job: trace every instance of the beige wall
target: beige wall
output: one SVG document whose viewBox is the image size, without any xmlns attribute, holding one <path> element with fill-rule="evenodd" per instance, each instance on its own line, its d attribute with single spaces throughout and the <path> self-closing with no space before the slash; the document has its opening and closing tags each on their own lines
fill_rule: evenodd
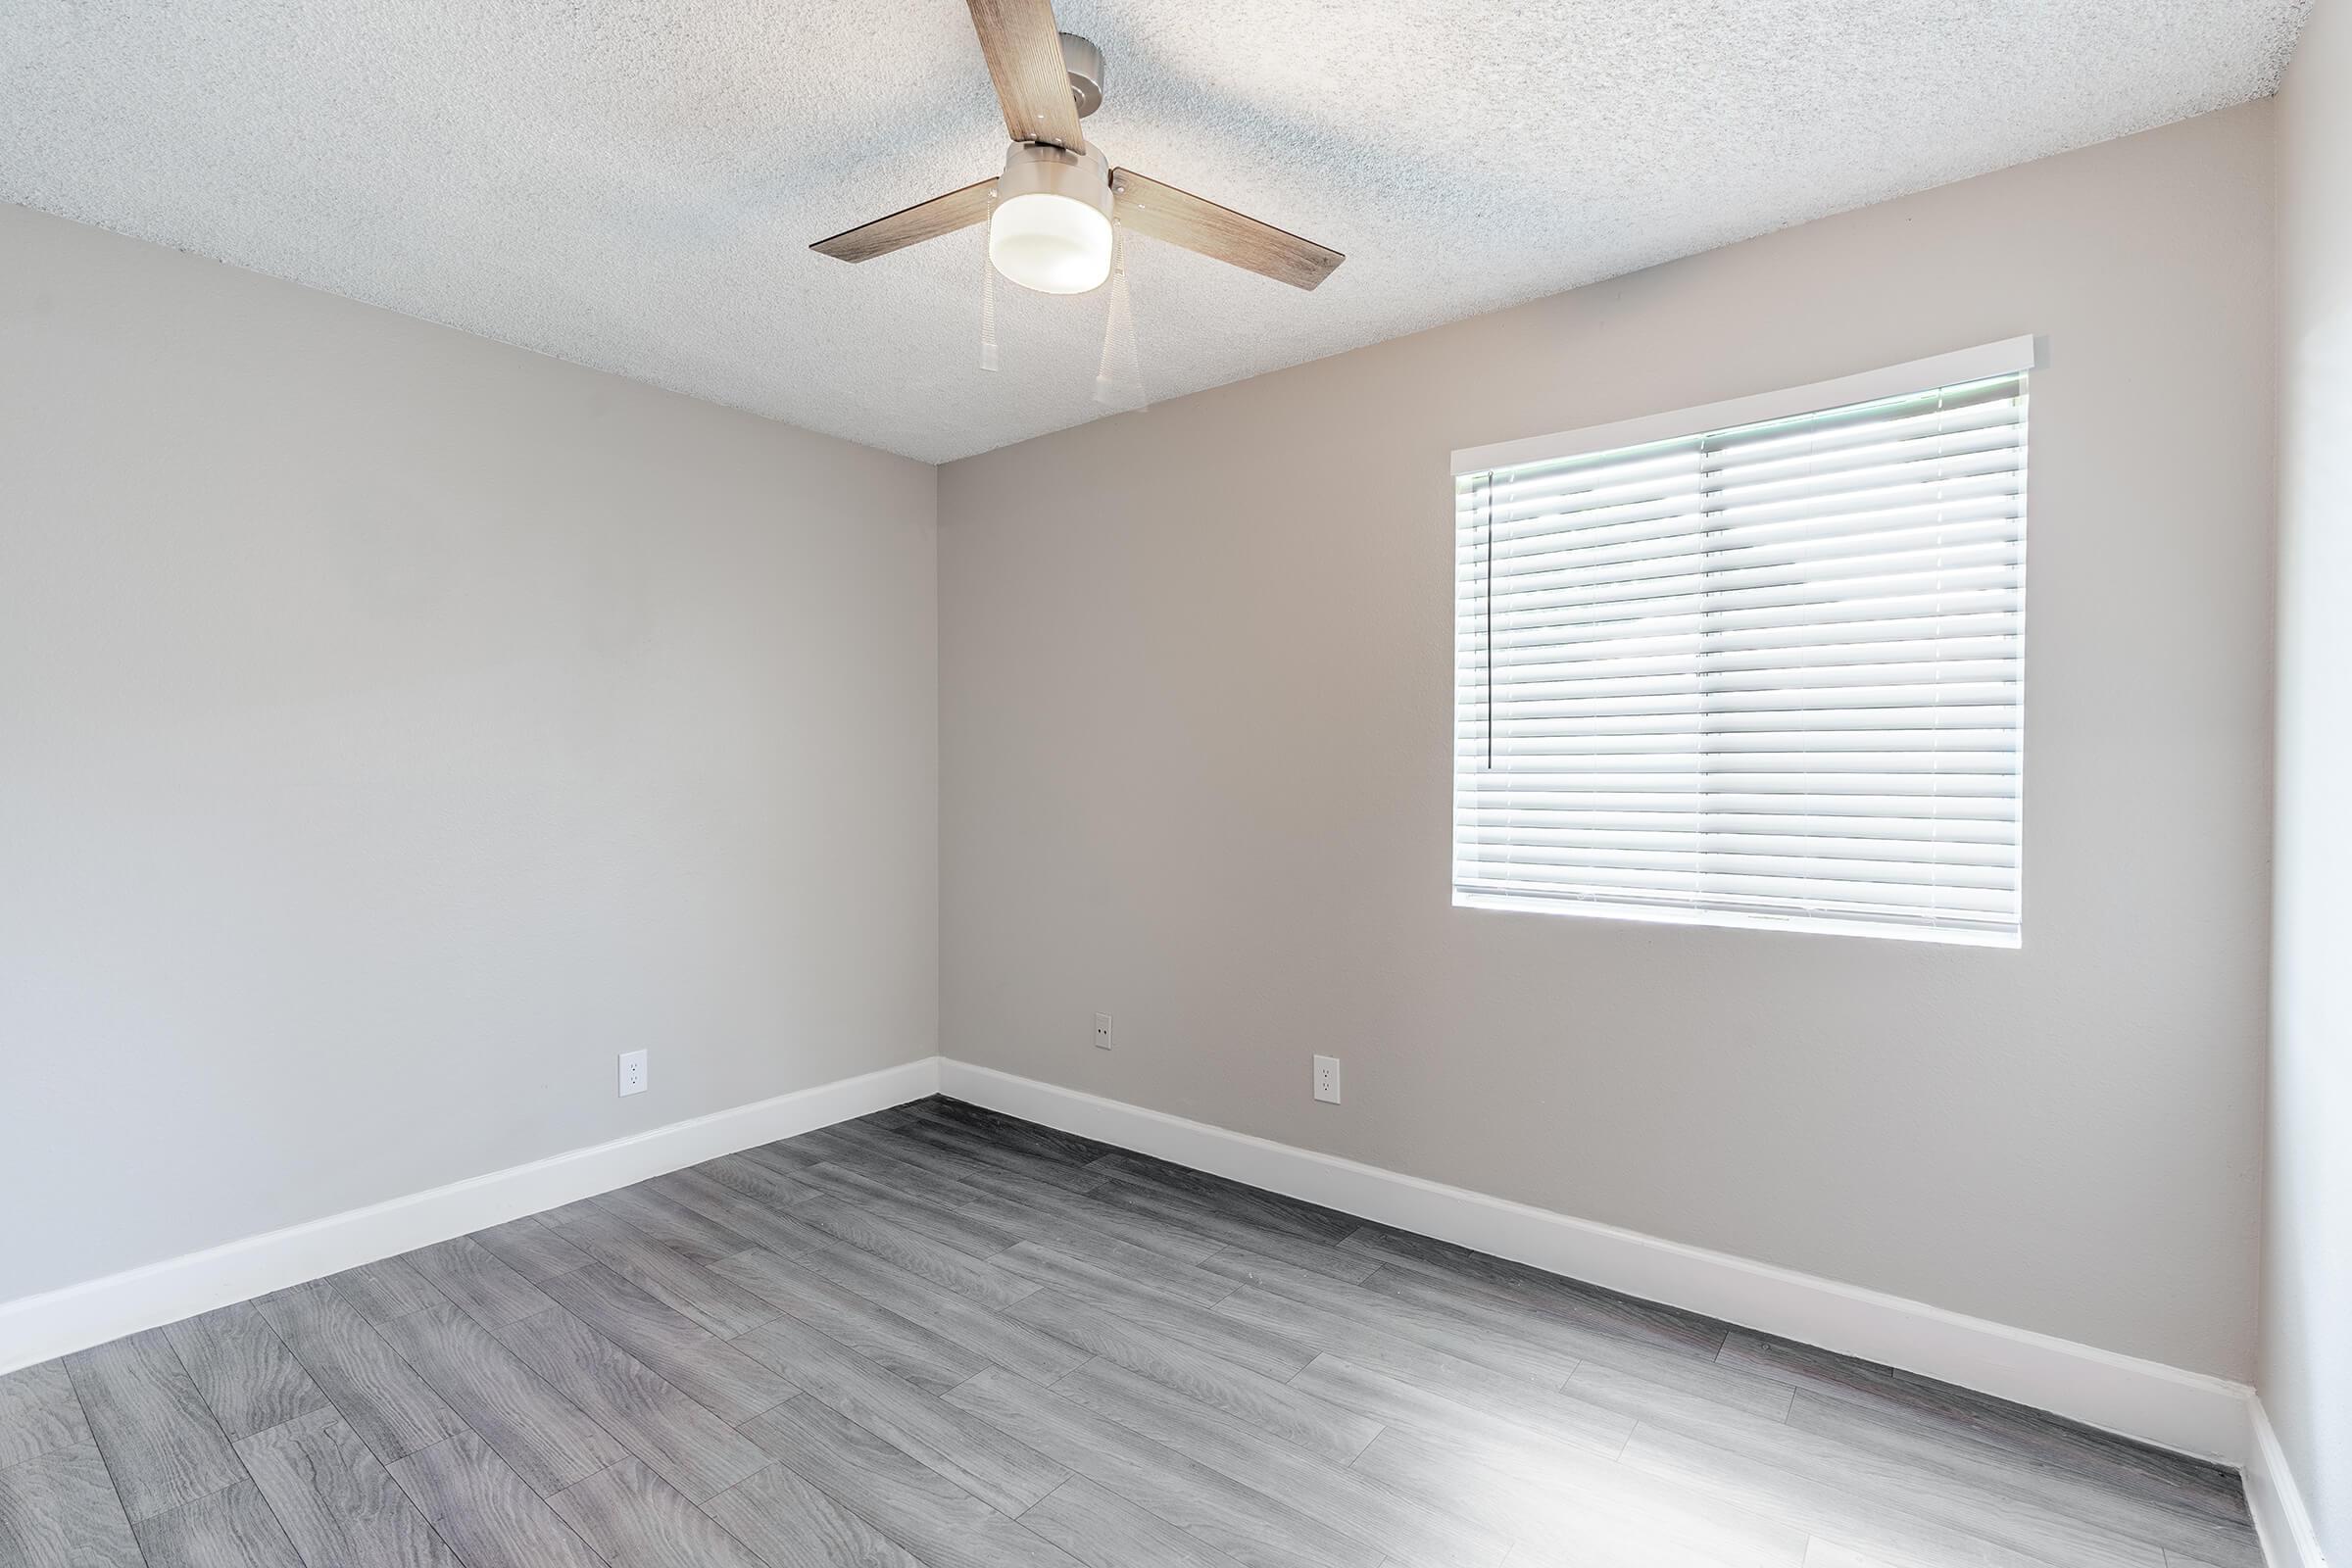
<svg viewBox="0 0 2352 1568">
<path fill-rule="evenodd" d="M 2276 950 L 2262 1364 L 2262 1395 L 2331 1562 L 2352 1564 L 2352 1001 L 2351 819 L 2346 816 L 2346 779 L 2352 776 L 2352 13 L 2341 0 L 2316 5 L 2278 104 L 2280 147 L 2281 520 Z"/>
<path fill-rule="evenodd" d="M 932 1053 L 936 1044 L 936 472 L 923 466 L 17 208 L 0 208 L 0 1300 Z M 650 1048 L 650 1091 L 616 1098 L 614 1053 Z"/>
<path fill-rule="evenodd" d="M 2264 102 L 1751 241 L 1671 266 L 952 465 L 942 471 L 943 1048 L 953 1055 L 1163 1110 L 2216 1374 L 2251 1373 L 2268 914 L 2273 435 L 2271 104 Z M 2015 952 L 1466 910 L 1449 907 L 1450 450 L 1798 384 L 2029 331 L 2046 337 L 2046 368 L 2034 382 L 2024 950 Z M 1310 1101 L 1309 1055 L 1346 1059 L 1346 1104 Z M 1115 1015 L 1117 1050 L 1089 1045 L 1095 1009 Z M 1147 370 L 1154 321 L 1137 301 Z"/>
</svg>

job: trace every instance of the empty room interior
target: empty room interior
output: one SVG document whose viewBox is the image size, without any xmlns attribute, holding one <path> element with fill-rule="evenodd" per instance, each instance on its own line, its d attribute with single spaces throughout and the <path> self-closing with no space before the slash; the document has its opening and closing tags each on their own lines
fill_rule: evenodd
<svg viewBox="0 0 2352 1568">
<path fill-rule="evenodd" d="M 0 1568 L 2352 1568 L 2352 0 L 0 0 Z"/>
</svg>

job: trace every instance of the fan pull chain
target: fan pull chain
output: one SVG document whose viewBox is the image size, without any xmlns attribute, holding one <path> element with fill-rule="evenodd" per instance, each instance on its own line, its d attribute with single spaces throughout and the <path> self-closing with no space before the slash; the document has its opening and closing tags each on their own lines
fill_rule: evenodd
<svg viewBox="0 0 2352 1568">
<path fill-rule="evenodd" d="M 979 364 L 983 370 L 994 371 L 1000 368 L 996 331 L 995 291 L 996 270 L 990 255 L 988 242 L 989 226 L 984 221 L 980 248 L 983 275 Z M 994 198 L 992 194 L 989 214 L 993 220 Z"/>
<path fill-rule="evenodd" d="M 1149 408 L 1140 370 L 1140 356 L 1134 330 L 1126 269 L 1126 245 L 1123 226 L 1114 222 L 1114 249 L 1109 286 L 1110 294 L 1102 358 L 1094 394 L 1095 402 L 1139 413 Z"/>
</svg>

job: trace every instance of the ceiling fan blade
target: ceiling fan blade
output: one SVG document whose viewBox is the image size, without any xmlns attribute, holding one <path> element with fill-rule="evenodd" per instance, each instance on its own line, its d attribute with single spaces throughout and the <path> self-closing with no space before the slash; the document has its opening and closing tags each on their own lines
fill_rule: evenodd
<svg viewBox="0 0 2352 1568">
<path fill-rule="evenodd" d="M 997 177 L 992 176 L 811 244 L 811 250 L 849 262 L 863 262 L 986 220 Z"/>
<path fill-rule="evenodd" d="M 1129 228 L 1306 290 L 1315 289 L 1345 259 L 1345 255 L 1124 168 L 1111 171 L 1115 216 Z"/>
<path fill-rule="evenodd" d="M 1051 0 L 966 0 L 1012 140 L 1045 143 L 1075 151 L 1086 147 Z"/>
</svg>

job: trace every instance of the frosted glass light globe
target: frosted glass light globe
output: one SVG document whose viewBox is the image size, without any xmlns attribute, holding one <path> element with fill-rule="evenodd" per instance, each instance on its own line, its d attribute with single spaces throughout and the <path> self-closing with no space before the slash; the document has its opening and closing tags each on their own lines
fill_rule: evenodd
<svg viewBox="0 0 2352 1568">
<path fill-rule="evenodd" d="M 1041 292 L 1059 295 L 1082 293 L 1098 287 L 1107 278 L 1111 264 L 1113 239 L 1110 221 L 1093 207 L 1068 197 L 1044 192 L 1014 196 L 997 206 L 990 223 L 989 250 L 992 263 L 1002 274 L 1016 284 Z"/>
</svg>

